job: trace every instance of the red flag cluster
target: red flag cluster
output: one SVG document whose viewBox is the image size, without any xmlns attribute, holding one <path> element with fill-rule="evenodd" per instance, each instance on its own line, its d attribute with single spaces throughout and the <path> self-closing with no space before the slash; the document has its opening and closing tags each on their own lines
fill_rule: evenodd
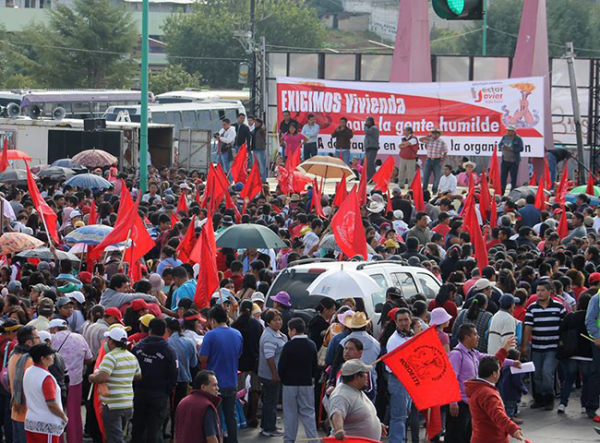
<svg viewBox="0 0 600 443">
<path fill-rule="evenodd" d="M 498 158 L 497 147 L 494 147 L 493 153 L 490 165 L 490 170 L 489 175 L 492 186 L 496 195 L 502 195 L 502 192 L 500 176 L 500 170 Z"/>
<path fill-rule="evenodd" d="M 245 142 L 240 148 L 234 159 L 231 169 L 231 176 L 234 182 L 234 183 L 245 182 L 248 176 L 247 170 L 248 168 L 248 156 L 247 145 Z"/>
<path fill-rule="evenodd" d="M 379 169 L 372 177 L 372 181 L 376 183 L 375 189 L 383 192 L 387 191 L 392 178 L 393 172 L 395 167 L 395 163 L 393 158 L 390 154 Z"/>
<path fill-rule="evenodd" d="M 424 200 L 421 173 L 419 168 L 417 168 L 415 175 L 411 184 L 411 188 L 413 196 L 413 200 L 415 207 L 417 211 L 425 211 L 425 204 Z"/>
<path fill-rule="evenodd" d="M 343 253 L 350 258 L 358 255 L 362 256 L 366 261 L 367 257 L 367 246 L 364 226 L 362 221 L 358 195 L 356 185 L 349 194 L 347 199 L 343 202 L 334 216 L 331 222 L 332 231 L 336 241 Z"/>
<path fill-rule="evenodd" d="M 57 215 L 47 203 L 41 195 L 29 168 L 29 164 L 26 162 L 27 177 L 28 189 L 34 206 L 36 210 L 40 215 L 45 226 L 48 235 L 55 243 L 59 242 L 57 227 Z M 5 152 L 6 150 L 6 141 L 5 143 Z"/>
<path fill-rule="evenodd" d="M 190 259 L 200 264 L 198 279 L 194 300 L 197 307 L 201 309 L 210 305 L 210 299 L 212 295 L 219 287 L 219 281 L 218 270 L 216 260 L 216 243 L 213 226 L 212 218 L 208 217 L 206 222 L 203 226 L 200 236 L 190 255 Z"/>
</svg>

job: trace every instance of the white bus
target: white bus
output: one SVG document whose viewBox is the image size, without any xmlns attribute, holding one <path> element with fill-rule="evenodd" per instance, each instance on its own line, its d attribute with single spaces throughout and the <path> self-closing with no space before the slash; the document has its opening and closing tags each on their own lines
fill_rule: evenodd
<svg viewBox="0 0 600 443">
<path fill-rule="evenodd" d="M 179 141 L 179 131 L 187 129 L 196 130 L 207 130 L 214 133 L 221 129 L 221 121 L 227 117 L 233 124 L 236 120 L 237 116 L 241 113 L 245 114 L 245 109 L 240 101 L 211 101 L 207 102 L 187 103 L 158 104 L 148 106 L 149 123 L 170 124 L 174 126 L 173 137 Z M 122 117 L 129 118 L 131 122 L 140 122 L 141 106 L 113 106 L 108 108 L 104 116 L 107 121 L 117 121 L 120 113 Z"/>
<path fill-rule="evenodd" d="M 179 91 L 173 91 L 157 95 L 155 99 L 158 104 L 181 103 L 215 101 L 241 101 L 243 104 L 249 102 L 250 98 L 250 92 L 246 90 L 219 90 L 205 91 L 189 89 Z"/>
</svg>

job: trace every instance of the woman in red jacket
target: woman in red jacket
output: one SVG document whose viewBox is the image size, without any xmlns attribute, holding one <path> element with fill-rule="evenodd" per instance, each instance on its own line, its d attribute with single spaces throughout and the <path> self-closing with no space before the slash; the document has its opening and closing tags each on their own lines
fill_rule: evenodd
<svg viewBox="0 0 600 443">
<path fill-rule="evenodd" d="M 465 388 L 469 403 L 469 407 L 471 414 L 472 432 L 471 443 L 509 443 L 511 436 L 518 440 L 525 441 L 522 431 L 506 414 L 502 400 L 495 385 L 500 377 L 500 365 L 496 357 L 485 357 L 480 362 L 478 370 L 478 377 L 465 382 Z"/>
</svg>

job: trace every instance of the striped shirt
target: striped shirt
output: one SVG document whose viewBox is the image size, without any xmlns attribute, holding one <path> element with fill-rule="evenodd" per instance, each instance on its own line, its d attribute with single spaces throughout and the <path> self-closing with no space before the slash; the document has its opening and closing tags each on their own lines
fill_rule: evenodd
<svg viewBox="0 0 600 443">
<path fill-rule="evenodd" d="M 116 348 L 105 355 L 98 369 L 109 374 L 107 385 L 109 393 L 108 396 L 100 396 L 102 403 L 107 405 L 109 409 L 125 409 L 133 407 L 133 380 L 135 375 L 142 373 L 136 357 L 125 349 Z"/>
<path fill-rule="evenodd" d="M 566 308 L 561 304 L 550 298 L 549 305 L 545 308 L 537 302 L 533 303 L 527 308 L 525 318 L 524 325 L 532 327 L 531 338 L 532 338 L 531 345 L 532 350 L 540 352 L 556 350 L 558 346 L 560 335 L 559 330 L 561 322 L 566 315 Z"/>
</svg>

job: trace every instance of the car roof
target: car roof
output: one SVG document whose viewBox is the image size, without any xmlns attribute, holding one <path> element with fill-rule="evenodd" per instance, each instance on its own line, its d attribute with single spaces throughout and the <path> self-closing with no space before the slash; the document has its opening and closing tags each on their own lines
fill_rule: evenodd
<svg viewBox="0 0 600 443">
<path fill-rule="evenodd" d="M 376 262 L 365 262 L 367 261 L 360 262 L 356 261 L 348 262 L 319 262 L 318 261 L 311 263 L 299 264 L 294 266 L 288 267 L 287 270 L 304 271 L 308 271 L 312 269 L 325 269 L 326 271 L 344 268 L 344 269 L 357 270 L 358 266 L 365 265 L 362 269 L 358 269 L 359 271 L 368 269 L 387 268 L 391 270 L 401 268 L 402 271 L 419 272 L 425 272 L 431 274 L 429 270 L 425 268 L 419 267 L 406 266 L 399 263 L 383 262 L 380 263 Z"/>
</svg>

